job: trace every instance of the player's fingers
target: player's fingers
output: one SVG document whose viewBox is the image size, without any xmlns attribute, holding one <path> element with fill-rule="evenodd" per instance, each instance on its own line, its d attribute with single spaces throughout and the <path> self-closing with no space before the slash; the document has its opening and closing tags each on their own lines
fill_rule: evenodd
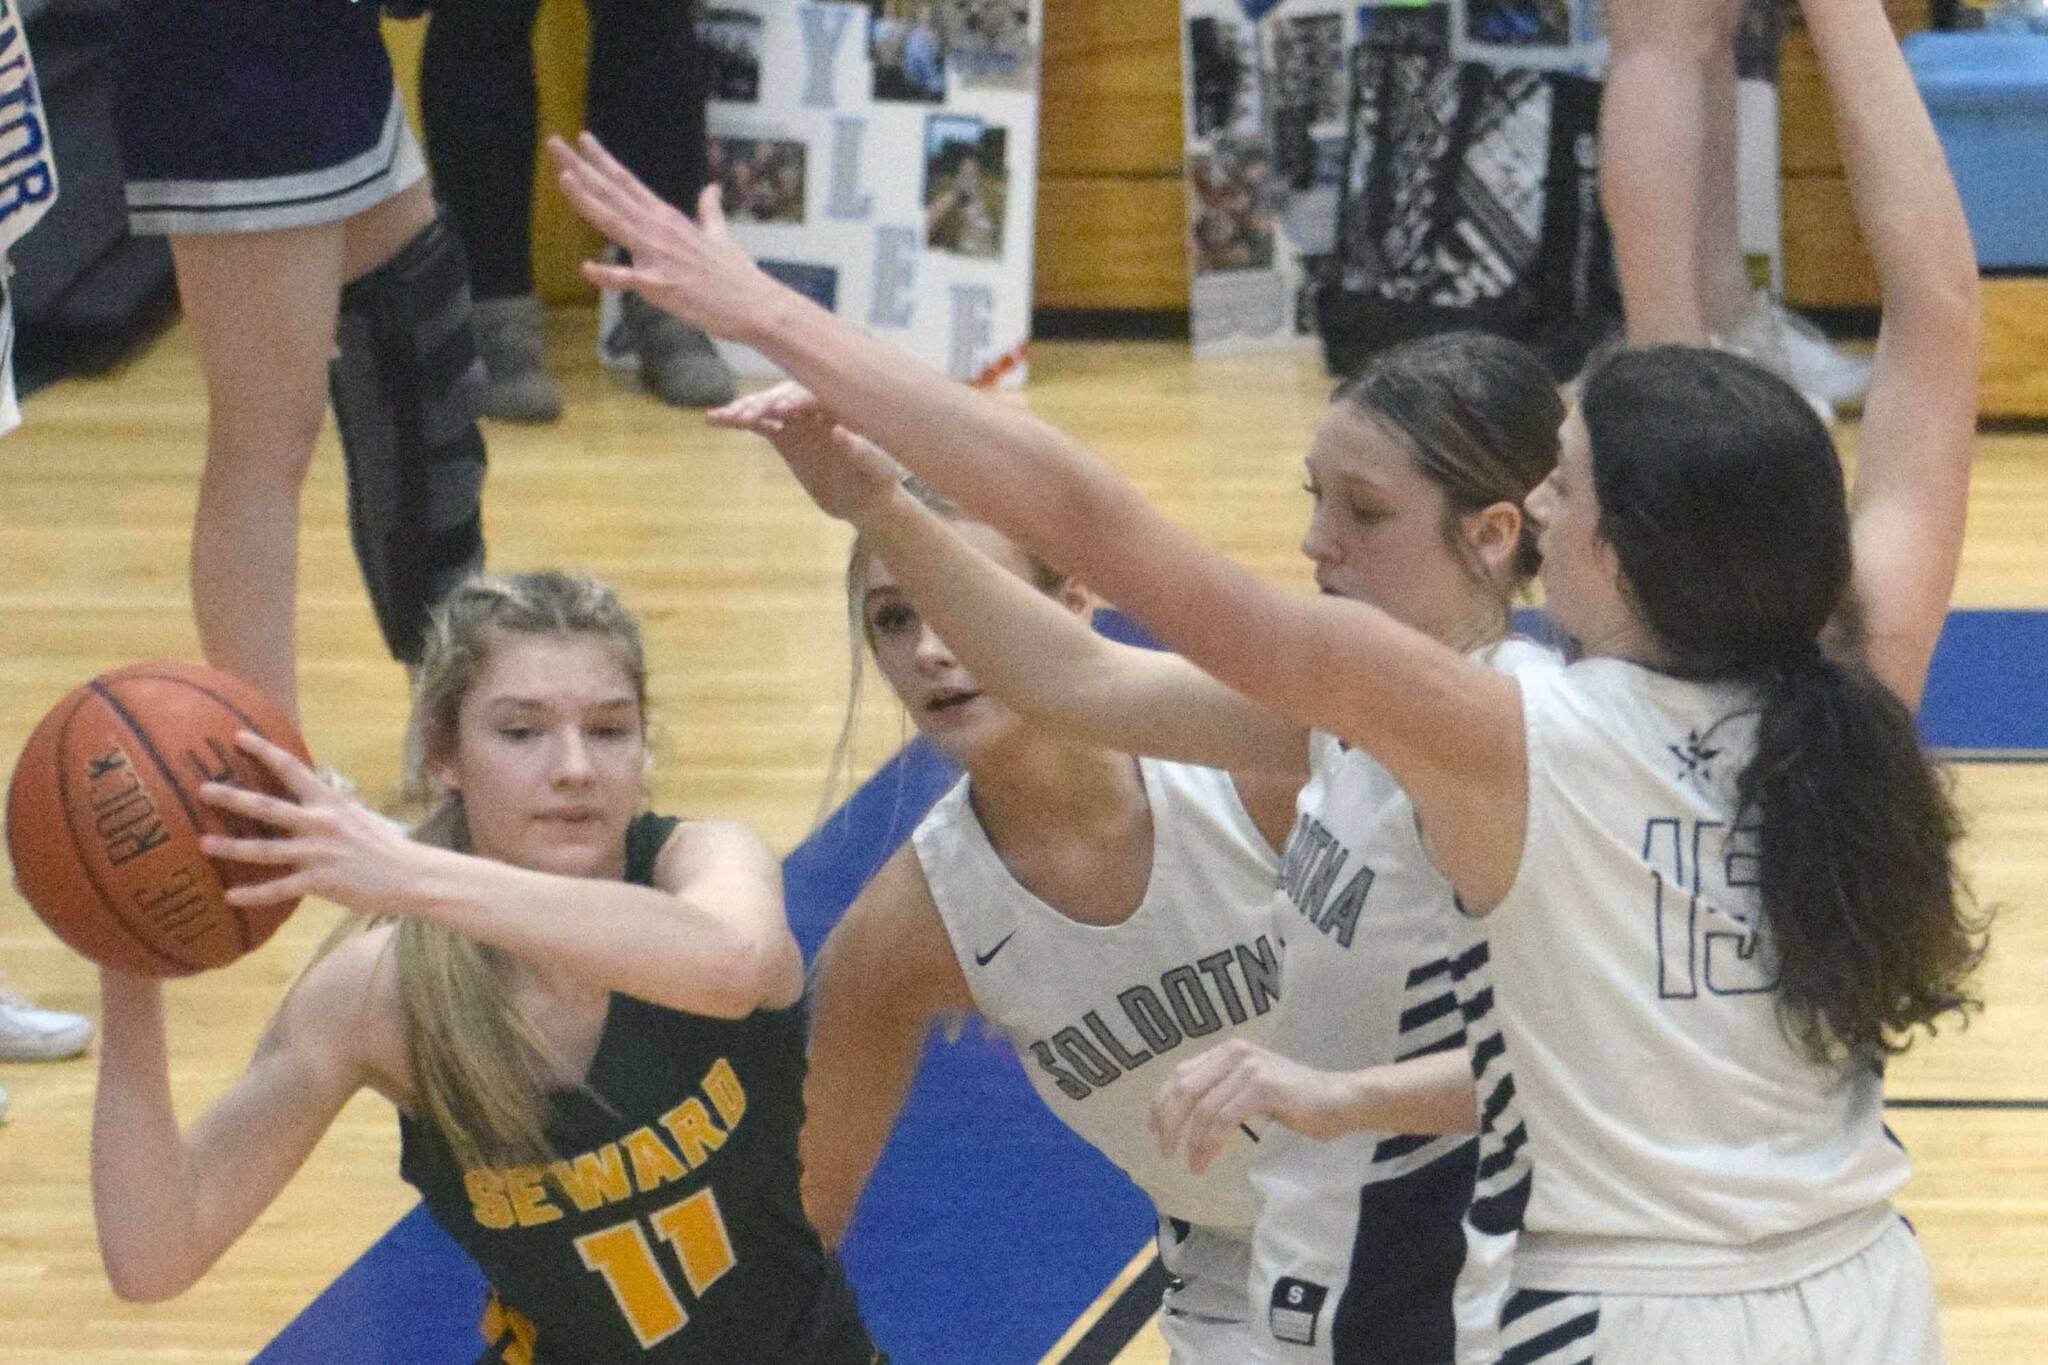
<svg viewBox="0 0 2048 1365">
<path fill-rule="evenodd" d="M 597 174 L 619 197 L 621 202 L 645 210 L 663 210 L 671 207 L 651 191 L 640 178 L 616 159 L 594 134 L 586 130 L 579 135 L 578 145 Z"/>
<path fill-rule="evenodd" d="M 634 290 L 639 277 L 636 272 L 627 267 L 596 261 L 584 261 L 581 267 L 584 277 L 600 288 L 627 291 Z"/>
<path fill-rule="evenodd" d="M 642 245 L 643 235 L 614 187 L 603 180 L 588 163 L 572 158 L 558 158 L 557 183 L 573 208 L 605 236 L 631 249 Z"/>
<path fill-rule="evenodd" d="M 728 236 L 726 220 L 722 206 L 722 187 L 715 180 L 705 186 L 698 199 L 698 224 L 704 232 L 716 239 L 725 240 Z"/>
<path fill-rule="evenodd" d="M 251 730 L 241 730 L 236 735 L 236 745 L 267 767 L 294 796 L 302 801 L 328 794 L 331 790 L 308 765 L 293 754 Z"/>
<path fill-rule="evenodd" d="M 207 782 L 200 787 L 198 794 L 204 803 L 282 830 L 295 831 L 306 823 L 309 813 L 303 806 L 267 794 L 221 782 Z"/>
<path fill-rule="evenodd" d="M 1171 1156 L 1183 1138 L 1191 1113 L 1218 1078 L 1210 1073 L 1213 1069 L 1196 1067 L 1193 1063 L 1183 1063 L 1155 1094 L 1150 1119 L 1162 1156 Z"/>
<path fill-rule="evenodd" d="M 284 903 L 300 899 L 312 892 L 312 878 L 303 871 L 265 882 L 228 888 L 225 899 L 232 905 L 255 907 Z"/>
<path fill-rule="evenodd" d="M 1218 1155 L 1251 1105 L 1256 1087 L 1256 1077 L 1246 1068 L 1232 1073 L 1211 1090 L 1191 1112 L 1186 1141 L 1186 1151 L 1189 1168 L 1196 1175 L 1203 1174 Z"/>
<path fill-rule="evenodd" d="M 241 837 L 221 835 L 205 835 L 200 838 L 201 851 L 208 857 L 237 862 L 271 865 L 295 865 L 300 859 L 301 851 L 293 840 L 287 838 Z"/>
</svg>

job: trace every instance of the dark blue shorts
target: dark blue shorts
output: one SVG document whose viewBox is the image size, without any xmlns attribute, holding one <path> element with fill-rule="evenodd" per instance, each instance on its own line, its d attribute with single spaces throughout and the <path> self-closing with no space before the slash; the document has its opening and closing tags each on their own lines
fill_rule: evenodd
<svg viewBox="0 0 2048 1365">
<path fill-rule="evenodd" d="M 396 92 L 374 0 L 123 0 L 115 111 L 131 218 L 136 231 L 170 233 L 256 231 L 341 221 L 401 191 L 424 175 L 424 164 Z"/>
</svg>

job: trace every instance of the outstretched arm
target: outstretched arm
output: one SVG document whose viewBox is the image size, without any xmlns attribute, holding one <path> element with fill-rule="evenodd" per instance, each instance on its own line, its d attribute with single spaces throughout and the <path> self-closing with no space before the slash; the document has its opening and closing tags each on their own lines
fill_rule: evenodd
<svg viewBox="0 0 2048 1365">
<path fill-rule="evenodd" d="M 1413 798 L 1455 883 L 1476 908 L 1503 894 L 1519 861 L 1524 799 L 1520 695 L 1513 681 L 1362 603 L 1282 595 L 1155 513 L 1099 459 L 1040 420 L 941 377 L 766 277 L 725 234 L 714 186 L 699 206 L 703 229 L 658 200 L 586 135 L 576 147 L 550 142 L 564 191 L 582 215 L 632 252 L 631 267 L 584 265 L 593 282 L 632 290 L 663 308 L 759 349 L 928 482 L 1027 547 L 1106 594 L 1199 668 L 1301 726 L 1324 729 L 1376 753 Z"/>
<path fill-rule="evenodd" d="M 1854 583 L 1867 661 L 1881 680 L 1910 705 L 1917 704 L 1951 596 L 1964 530 L 1969 468 L 1974 444 L 1981 313 L 1976 262 L 1960 202 L 1937 138 L 1881 7 L 1863 0 L 1802 0 L 1805 17 L 1827 82 L 1857 221 L 1878 273 L 1883 311 L 1874 378 L 1860 425 L 1853 503 Z"/>
<path fill-rule="evenodd" d="M 933 1022 L 945 1013 L 970 1011 L 972 999 L 912 848 L 900 849 L 860 894 L 827 939 L 817 961 L 805 1093 L 806 1119 L 800 1138 L 804 1210 L 829 1248 L 839 1244 L 906 1098 Z"/>
<path fill-rule="evenodd" d="M 379 1076 L 379 1060 L 404 1056 L 394 994 L 376 981 L 389 935 L 365 934 L 344 941 L 309 968 L 273 1017 L 244 1075 L 186 1131 L 179 1130 L 170 1087 L 161 982 L 102 971 L 103 1024 L 90 1160 L 94 1211 L 103 1262 L 114 1292 L 123 1299 L 155 1302 L 176 1295 L 200 1278 L 274 1200 L 355 1091 Z"/>
<path fill-rule="evenodd" d="M 995 563 L 902 487 L 900 468 L 879 447 L 846 429 L 807 389 L 788 383 L 744 398 L 710 415 L 712 424 L 754 432 L 770 442 L 823 511 L 854 524 L 876 556 L 887 563 L 915 606 L 983 688 L 1040 721 L 1107 748 L 1248 772 L 1305 775 L 1306 754 L 1304 730 L 1214 679 L 1179 656 L 1115 642 L 1094 631 L 1083 617 L 1086 607 L 1055 599 Z"/>
<path fill-rule="evenodd" d="M 679 825 L 659 857 L 652 889 L 622 882 L 553 875 L 414 842 L 355 802 L 331 790 L 291 755 L 250 733 L 238 741 L 274 773 L 296 800 L 288 801 L 232 786 L 210 784 L 200 793 L 207 802 L 281 832 L 273 838 L 206 837 L 201 846 L 210 856 L 277 868 L 278 878 L 229 891 L 231 903 L 262 906 L 315 894 L 370 916 L 404 916 L 428 920 L 522 958 L 559 966 L 597 985 L 691 1013 L 738 1019 L 758 1008 L 787 1006 L 801 995 L 801 957 L 786 922 L 779 865 L 757 836 L 739 825 L 706 821 Z"/>
</svg>

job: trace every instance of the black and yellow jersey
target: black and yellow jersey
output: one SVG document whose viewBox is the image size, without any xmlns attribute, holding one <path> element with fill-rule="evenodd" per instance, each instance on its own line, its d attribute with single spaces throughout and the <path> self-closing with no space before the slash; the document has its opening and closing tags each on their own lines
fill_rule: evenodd
<svg viewBox="0 0 2048 1365">
<path fill-rule="evenodd" d="M 845 1282 L 800 1209 L 797 1138 L 803 1115 L 805 1016 L 802 1004 L 732 1021 L 693 1015 L 614 993 L 583 1091 L 558 1090 L 547 1134 L 559 1159 L 541 1165 L 463 1169 L 433 1126 L 401 1115 L 403 1177 L 420 1190 L 430 1214 L 475 1259 L 496 1292 L 483 1321 L 490 1359 L 510 1365 L 760 1365 L 867 1365 L 875 1359 Z M 647 884 L 676 819 L 642 814 L 628 830 L 627 880 Z"/>
</svg>

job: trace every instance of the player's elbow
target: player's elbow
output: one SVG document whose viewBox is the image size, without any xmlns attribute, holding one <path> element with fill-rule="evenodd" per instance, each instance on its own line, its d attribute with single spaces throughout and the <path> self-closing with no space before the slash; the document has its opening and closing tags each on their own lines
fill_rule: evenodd
<svg viewBox="0 0 2048 1365">
<path fill-rule="evenodd" d="M 788 1003 L 794 989 L 801 984 L 801 953 L 787 929 L 778 925 L 772 931 L 766 930 L 744 936 L 727 957 L 720 985 L 690 1007 L 692 1012 L 725 1019 L 743 1018 L 761 1008 L 772 1008 Z"/>
<path fill-rule="evenodd" d="M 176 1297 L 197 1280 L 197 1273 L 185 1273 L 182 1267 L 171 1266 L 148 1257 L 102 1247 L 102 1259 L 110 1287 L 116 1297 L 125 1302 L 143 1304 L 161 1303 Z"/>
<path fill-rule="evenodd" d="M 828 1251 L 835 1251 L 843 1239 L 849 1220 L 849 1208 L 833 1182 L 818 1174 L 807 1164 L 801 1180 L 800 1192 L 804 1213 Z"/>
</svg>

